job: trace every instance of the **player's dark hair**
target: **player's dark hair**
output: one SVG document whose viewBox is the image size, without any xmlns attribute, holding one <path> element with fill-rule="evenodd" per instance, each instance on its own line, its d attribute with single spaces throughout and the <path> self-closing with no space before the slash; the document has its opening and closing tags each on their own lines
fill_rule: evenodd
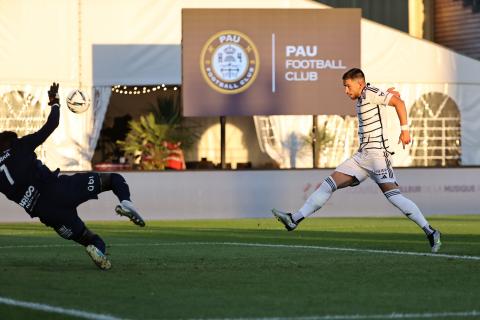
<svg viewBox="0 0 480 320">
<path fill-rule="evenodd" d="M 361 79 L 365 80 L 365 78 L 364 74 L 362 70 L 358 68 L 353 68 L 344 73 L 343 77 L 342 75 L 342 80 L 352 79 L 351 80 L 357 79 Z"/>
<path fill-rule="evenodd" d="M 18 138 L 16 133 L 11 131 L 2 131 L 4 132 L 0 132 L 0 152 L 2 152 L 6 150 L 11 147 L 12 142 Z"/>
</svg>

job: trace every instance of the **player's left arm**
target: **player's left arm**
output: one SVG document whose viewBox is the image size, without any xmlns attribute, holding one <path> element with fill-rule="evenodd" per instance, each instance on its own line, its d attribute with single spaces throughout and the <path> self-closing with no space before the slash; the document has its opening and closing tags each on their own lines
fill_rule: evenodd
<svg viewBox="0 0 480 320">
<path fill-rule="evenodd" d="M 46 123 L 36 132 L 25 136 L 20 139 L 22 143 L 30 148 L 35 149 L 44 142 L 59 125 L 60 113 L 60 108 L 58 91 L 59 85 L 58 83 L 53 83 L 50 88 L 48 92 L 49 100 L 49 105 L 51 106 L 51 110 Z"/>
<path fill-rule="evenodd" d="M 411 142 L 410 132 L 409 131 L 407 113 L 405 104 L 402 99 L 398 96 L 392 95 L 388 101 L 388 105 L 395 107 L 400 123 L 401 128 L 401 132 L 399 138 L 399 142 L 397 143 L 402 143 L 403 147 Z"/>
</svg>

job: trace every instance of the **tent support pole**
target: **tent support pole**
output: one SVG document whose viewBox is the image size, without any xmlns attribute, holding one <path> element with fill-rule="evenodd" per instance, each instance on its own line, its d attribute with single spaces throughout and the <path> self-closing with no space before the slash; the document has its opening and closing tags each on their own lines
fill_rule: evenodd
<svg viewBox="0 0 480 320">
<path fill-rule="evenodd" d="M 312 130 L 312 150 L 313 168 L 316 168 L 317 166 L 318 159 L 317 158 L 317 146 L 316 142 L 317 132 L 317 115 L 313 115 Z"/>
<path fill-rule="evenodd" d="M 226 150 L 225 137 L 226 129 L 225 131 L 226 125 L 226 116 L 220 116 L 220 132 L 221 156 L 221 169 L 225 169 L 226 167 Z"/>
</svg>

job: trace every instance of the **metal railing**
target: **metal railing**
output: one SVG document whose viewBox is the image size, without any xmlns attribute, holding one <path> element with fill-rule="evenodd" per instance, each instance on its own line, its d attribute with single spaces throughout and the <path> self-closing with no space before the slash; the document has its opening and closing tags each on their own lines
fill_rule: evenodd
<svg viewBox="0 0 480 320">
<path fill-rule="evenodd" d="M 430 166 L 439 164 L 442 166 L 459 164 L 461 155 L 461 136 L 460 119 L 457 117 L 440 117 L 438 118 L 411 118 L 411 132 L 413 140 L 411 151 L 412 163 L 415 165 Z"/>
</svg>

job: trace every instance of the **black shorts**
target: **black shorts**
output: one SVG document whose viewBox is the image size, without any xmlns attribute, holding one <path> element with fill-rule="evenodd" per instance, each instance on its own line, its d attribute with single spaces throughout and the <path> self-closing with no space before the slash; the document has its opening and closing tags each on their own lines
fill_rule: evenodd
<svg viewBox="0 0 480 320">
<path fill-rule="evenodd" d="M 99 174 L 94 172 L 87 172 L 85 173 L 79 173 L 71 175 L 62 175 L 53 183 L 48 184 L 42 187 L 40 191 L 40 197 L 34 209 L 34 214 L 40 218 L 41 222 L 48 226 L 53 228 L 63 237 L 67 239 L 75 239 L 81 235 L 85 226 L 82 220 L 78 217 L 77 210 L 78 205 L 91 199 L 98 199 L 98 195 L 101 191 L 101 183 Z"/>
</svg>

